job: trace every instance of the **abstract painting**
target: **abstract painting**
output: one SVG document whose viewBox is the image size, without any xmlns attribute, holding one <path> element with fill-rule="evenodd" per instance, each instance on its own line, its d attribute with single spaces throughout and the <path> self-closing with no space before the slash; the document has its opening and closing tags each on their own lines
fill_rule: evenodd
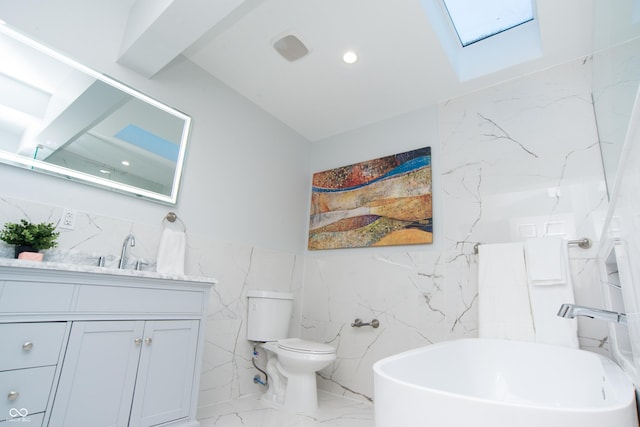
<svg viewBox="0 0 640 427">
<path fill-rule="evenodd" d="M 313 176 L 308 248 L 312 250 L 417 244 L 428 244 L 433 242 L 431 151 L 430 146 L 410 151 L 316 173 Z"/>
</svg>

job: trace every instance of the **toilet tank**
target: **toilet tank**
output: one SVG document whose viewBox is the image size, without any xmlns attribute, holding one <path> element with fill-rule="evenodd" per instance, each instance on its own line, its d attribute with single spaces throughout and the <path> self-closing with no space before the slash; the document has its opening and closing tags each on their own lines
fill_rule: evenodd
<svg viewBox="0 0 640 427">
<path fill-rule="evenodd" d="M 284 292 L 266 291 L 247 291 L 248 305 L 247 339 L 251 341 L 262 342 L 275 341 L 288 337 L 288 331 L 293 305 L 293 294 Z"/>
</svg>

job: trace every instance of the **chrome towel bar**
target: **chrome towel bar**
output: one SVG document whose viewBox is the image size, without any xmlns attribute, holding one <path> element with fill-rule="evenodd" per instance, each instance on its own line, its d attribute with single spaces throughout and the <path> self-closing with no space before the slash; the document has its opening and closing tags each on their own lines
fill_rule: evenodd
<svg viewBox="0 0 640 427">
<path fill-rule="evenodd" d="M 569 240 L 567 242 L 568 245 L 576 245 L 583 249 L 587 249 L 591 248 L 592 244 L 592 243 L 591 239 L 587 238 L 581 238 L 583 239 Z M 478 254 L 478 247 L 483 243 L 475 243 L 473 247 L 473 252 L 474 254 Z"/>
</svg>

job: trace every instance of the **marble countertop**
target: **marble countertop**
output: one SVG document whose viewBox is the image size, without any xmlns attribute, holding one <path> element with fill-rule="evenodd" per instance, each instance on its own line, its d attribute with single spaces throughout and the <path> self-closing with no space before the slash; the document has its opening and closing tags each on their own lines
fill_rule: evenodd
<svg viewBox="0 0 640 427">
<path fill-rule="evenodd" d="M 178 280 L 194 282 L 217 283 L 216 279 L 209 277 L 162 273 L 145 270 L 123 269 L 75 264 L 45 261 L 41 262 L 15 259 L 11 258 L 0 258 L 0 267 L 6 267 L 42 269 L 65 271 L 73 271 L 134 277 L 152 278 L 170 280 Z"/>
</svg>

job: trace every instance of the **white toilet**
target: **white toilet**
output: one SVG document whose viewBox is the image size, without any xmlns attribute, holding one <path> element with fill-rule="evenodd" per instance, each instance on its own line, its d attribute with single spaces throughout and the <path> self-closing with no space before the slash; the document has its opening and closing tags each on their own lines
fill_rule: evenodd
<svg viewBox="0 0 640 427">
<path fill-rule="evenodd" d="M 300 412 L 309 412 L 317 409 L 317 395 L 316 372 L 326 367 L 336 359 L 336 350 L 331 345 L 294 338 L 287 338 L 294 296 L 290 293 L 267 291 L 247 291 L 248 305 L 247 339 L 255 342 L 268 353 L 267 372 L 269 376 L 269 399 L 281 404 L 288 410 Z"/>
</svg>

